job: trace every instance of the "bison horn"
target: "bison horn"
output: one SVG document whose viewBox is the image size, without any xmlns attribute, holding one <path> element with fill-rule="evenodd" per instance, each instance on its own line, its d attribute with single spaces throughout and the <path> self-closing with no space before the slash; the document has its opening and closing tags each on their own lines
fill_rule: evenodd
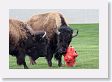
<svg viewBox="0 0 112 82">
<path fill-rule="evenodd" d="M 60 33 L 57 29 L 57 33 L 56 31 L 57 35 L 60 35 Z"/>
<path fill-rule="evenodd" d="M 78 34 L 78 30 L 77 28 L 75 34 L 73 31 L 72 38 L 77 36 Z"/>
<path fill-rule="evenodd" d="M 46 35 L 46 31 L 42 37 L 43 39 Z"/>
</svg>

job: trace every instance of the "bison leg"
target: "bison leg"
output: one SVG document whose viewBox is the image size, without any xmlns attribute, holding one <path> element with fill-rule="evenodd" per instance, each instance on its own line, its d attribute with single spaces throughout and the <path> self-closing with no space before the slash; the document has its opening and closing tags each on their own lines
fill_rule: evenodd
<svg viewBox="0 0 112 82">
<path fill-rule="evenodd" d="M 47 62 L 48 62 L 48 66 L 51 67 L 52 67 L 52 64 L 51 60 L 48 59 Z"/>
<path fill-rule="evenodd" d="M 24 65 L 24 69 L 28 69 L 28 65 L 27 67 L 26 62 L 24 62 L 23 65 Z"/>
<path fill-rule="evenodd" d="M 28 69 L 28 68 L 25 61 L 25 55 L 24 54 L 20 52 L 16 58 L 17 58 L 17 64 L 20 65 L 24 65 L 24 69 Z"/>
<path fill-rule="evenodd" d="M 52 60 L 51 62 L 53 55 L 48 55 L 46 59 L 47 59 L 48 65 L 50 67 L 52 67 Z"/>
<path fill-rule="evenodd" d="M 58 66 L 61 67 L 62 65 L 62 55 L 58 53 L 57 54 L 56 52 L 55 57 L 58 62 Z"/>
<path fill-rule="evenodd" d="M 50 67 L 52 67 L 52 64 L 51 59 L 47 59 L 48 65 Z"/>
<path fill-rule="evenodd" d="M 61 60 L 62 57 L 63 56 L 59 57 L 58 62 L 58 66 L 61 67 L 62 65 L 62 58 Z"/>
<path fill-rule="evenodd" d="M 31 65 L 33 65 L 37 63 L 30 57 L 29 56 L 30 62 Z"/>
</svg>

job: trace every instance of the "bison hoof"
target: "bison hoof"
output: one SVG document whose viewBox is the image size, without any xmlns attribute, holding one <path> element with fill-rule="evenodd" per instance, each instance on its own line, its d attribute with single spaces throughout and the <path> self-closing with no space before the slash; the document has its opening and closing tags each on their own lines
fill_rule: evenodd
<svg viewBox="0 0 112 82">
<path fill-rule="evenodd" d="M 17 61 L 18 66 L 19 65 L 22 65 L 23 63 L 23 61 Z"/>
<path fill-rule="evenodd" d="M 52 67 L 52 65 L 49 65 L 49 67 Z"/>
<path fill-rule="evenodd" d="M 52 67 L 52 63 L 51 63 L 47 65 L 50 67 Z"/>
<path fill-rule="evenodd" d="M 29 69 L 26 65 L 24 68 L 25 69 Z"/>
<path fill-rule="evenodd" d="M 61 67 L 62 65 L 62 63 L 59 63 L 58 66 Z"/>
</svg>

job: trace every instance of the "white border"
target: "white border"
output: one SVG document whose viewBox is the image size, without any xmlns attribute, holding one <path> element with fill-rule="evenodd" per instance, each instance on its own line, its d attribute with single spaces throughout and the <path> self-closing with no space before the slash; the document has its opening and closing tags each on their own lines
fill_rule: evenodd
<svg viewBox="0 0 112 82">
<path fill-rule="evenodd" d="M 1 39 L 0 40 L 0 75 L 4 78 L 108 78 L 108 5 L 106 0 L 5 0 L 1 2 L 0 1 L 1 8 L 0 10 L 2 11 L 0 14 L 1 19 L 0 21 L 1 25 L 0 32 Z M 11 9 L 98 9 L 99 11 L 99 69 L 26 69 L 9 69 L 9 61 L 8 59 L 9 55 L 8 50 L 9 52 L 9 46 L 8 29 L 9 12 L 8 10 Z"/>
</svg>

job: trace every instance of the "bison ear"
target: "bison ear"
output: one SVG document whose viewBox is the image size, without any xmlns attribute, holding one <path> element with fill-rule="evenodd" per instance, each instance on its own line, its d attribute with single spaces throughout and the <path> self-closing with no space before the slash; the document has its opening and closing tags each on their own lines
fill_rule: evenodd
<svg viewBox="0 0 112 82">
<path fill-rule="evenodd" d="M 78 34 L 78 29 L 74 29 L 77 31 L 73 31 L 72 38 L 77 36 Z"/>
</svg>

